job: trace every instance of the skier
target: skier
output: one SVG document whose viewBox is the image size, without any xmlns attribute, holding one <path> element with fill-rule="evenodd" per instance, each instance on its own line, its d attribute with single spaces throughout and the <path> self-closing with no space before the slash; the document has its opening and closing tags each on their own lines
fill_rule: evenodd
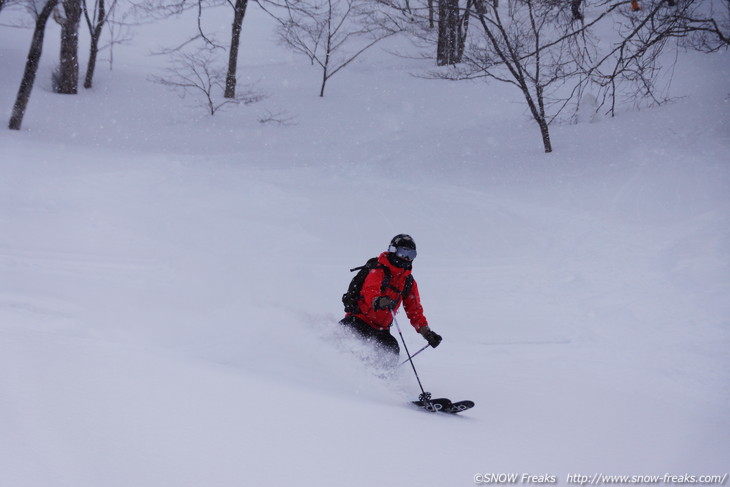
<svg viewBox="0 0 730 487">
<path fill-rule="evenodd" d="M 357 296 L 352 299 L 357 300 L 351 311 L 339 323 L 350 328 L 369 342 L 373 342 L 377 348 L 385 352 L 386 365 L 395 367 L 398 362 L 400 348 L 397 340 L 390 332 L 394 314 L 403 302 L 406 314 L 415 330 L 422 335 L 432 347 L 438 346 L 443 338 L 431 330 L 423 313 L 417 285 L 411 274 L 413 260 L 417 255 L 415 242 L 411 236 L 404 234 L 399 234 L 392 239 L 387 251 L 382 253 L 372 265 L 365 265 L 367 274 L 362 283 L 362 288 L 355 293 L 347 292 Z M 347 293 L 342 301 L 346 301 Z"/>
</svg>

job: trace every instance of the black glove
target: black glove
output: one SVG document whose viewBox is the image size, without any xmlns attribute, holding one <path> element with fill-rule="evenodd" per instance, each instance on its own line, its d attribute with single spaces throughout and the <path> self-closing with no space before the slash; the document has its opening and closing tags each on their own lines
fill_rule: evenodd
<svg viewBox="0 0 730 487">
<path fill-rule="evenodd" d="M 382 296 L 375 299 L 373 303 L 374 310 L 383 310 L 388 309 L 392 310 L 396 308 L 397 302 L 396 301 L 386 296 Z"/>
<path fill-rule="evenodd" d="M 431 330 L 428 326 L 423 326 L 418 332 L 426 339 L 430 346 L 434 348 L 438 346 L 442 342 L 442 337 L 436 333 Z"/>
</svg>

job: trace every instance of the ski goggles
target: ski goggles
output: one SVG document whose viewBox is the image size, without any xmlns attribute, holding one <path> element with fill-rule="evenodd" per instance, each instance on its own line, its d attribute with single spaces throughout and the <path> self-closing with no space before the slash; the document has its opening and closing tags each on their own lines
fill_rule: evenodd
<svg viewBox="0 0 730 487">
<path fill-rule="evenodd" d="M 398 257 L 404 259 L 408 261 L 413 261 L 417 255 L 417 250 L 403 247 L 396 247 L 390 246 L 389 251 L 393 253 Z"/>
</svg>

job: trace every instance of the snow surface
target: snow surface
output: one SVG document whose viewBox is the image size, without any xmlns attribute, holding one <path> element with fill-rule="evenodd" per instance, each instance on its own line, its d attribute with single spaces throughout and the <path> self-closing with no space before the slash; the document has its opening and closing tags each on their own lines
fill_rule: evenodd
<svg viewBox="0 0 730 487">
<path fill-rule="evenodd" d="M 566 486 L 568 474 L 724 474 L 729 470 L 730 446 L 730 110 L 729 55 L 681 54 L 672 84 L 673 104 L 582 124 L 553 126 L 554 154 L 543 154 L 537 127 L 527 118 L 518 90 L 494 84 L 432 81 L 411 76 L 430 67 L 424 60 L 395 58 L 390 52 L 410 49 L 402 38 L 371 52 L 330 80 L 325 98 L 318 98 L 319 71 L 277 44 L 268 18 L 252 5 L 245 21 L 239 74 L 269 94 L 260 104 L 226 110 L 212 117 L 147 79 L 162 62 L 148 50 L 177 42 L 194 24 L 188 19 L 139 28 L 132 44 L 115 47 L 113 71 L 100 62 L 95 87 L 74 97 L 50 93 L 50 74 L 56 61 L 58 25 L 50 25 L 40 72 L 21 132 L 0 132 L 0 485 L 16 487 L 213 486 L 265 485 L 440 486 L 472 485 L 476 473 L 551 474 Z M 477 407 L 457 417 L 419 412 L 406 403 L 420 392 L 412 371 L 404 366 L 392 381 L 379 379 L 360 362 L 363 350 L 336 326 L 350 269 L 383 250 L 392 235 L 410 232 L 420 247 L 415 269 L 427 317 L 444 342 L 414 359 L 423 383 L 434 395 L 475 400 Z M 0 104 L 9 116 L 29 43 L 29 29 L 0 28 Z M 424 345 L 402 314 L 399 319 L 411 351 Z M 283 112 L 295 123 L 285 126 L 257 122 L 267 112 Z M 218 12 L 222 34 L 228 29 L 227 11 Z M 2 11 L 4 23 L 18 12 Z"/>
</svg>

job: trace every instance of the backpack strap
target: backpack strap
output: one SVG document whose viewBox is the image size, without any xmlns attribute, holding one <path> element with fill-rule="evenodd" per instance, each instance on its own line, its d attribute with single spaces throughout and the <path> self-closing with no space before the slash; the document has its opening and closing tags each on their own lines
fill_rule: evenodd
<svg viewBox="0 0 730 487">
<path fill-rule="evenodd" d="M 385 266 L 381 265 L 379 267 L 383 269 L 384 276 L 381 285 L 381 293 L 382 295 L 389 286 L 391 277 L 391 273 L 389 268 Z"/>
<path fill-rule="evenodd" d="M 404 299 L 405 299 L 410 295 L 411 291 L 414 281 L 412 274 L 409 274 L 406 279 L 402 293 L 403 300 Z"/>
<path fill-rule="evenodd" d="M 402 296 L 403 299 L 407 298 L 410 294 L 413 285 L 414 279 L 411 273 L 406 278 L 403 289 L 402 290 L 389 285 L 390 279 L 390 271 L 387 267 L 383 270 L 385 271 L 385 276 L 383 280 L 383 284 L 381 286 L 381 293 L 383 293 L 387 287 L 389 288 Z"/>
</svg>

